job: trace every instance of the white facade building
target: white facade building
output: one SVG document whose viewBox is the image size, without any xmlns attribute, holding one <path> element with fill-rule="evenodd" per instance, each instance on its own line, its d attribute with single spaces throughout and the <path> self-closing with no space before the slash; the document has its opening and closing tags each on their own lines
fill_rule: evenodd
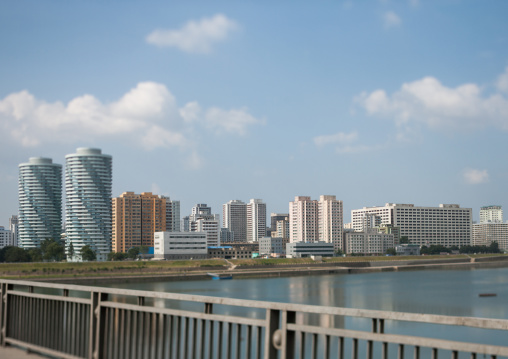
<svg viewBox="0 0 508 359">
<path fill-rule="evenodd" d="M 313 256 L 330 257 L 334 256 L 335 251 L 333 243 L 317 242 L 291 242 L 286 244 L 286 256 L 289 258 L 304 258 Z"/>
<path fill-rule="evenodd" d="M 191 232 L 206 232 L 207 246 L 220 246 L 220 223 L 218 219 L 214 219 L 198 218 L 191 227 Z"/>
<path fill-rule="evenodd" d="M 59 242 L 62 231 L 62 165 L 53 163 L 50 158 L 34 157 L 29 159 L 29 163 L 23 163 L 19 165 L 19 216 L 18 233 L 19 243 L 21 247 L 27 249 L 39 247 L 41 242 L 46 239 L 53 239 Z"/>
<path fill-rule="evenodd" d="M 180 201 L 171 200 L 169 196 L 164 196 L 160 195 L 159 198 L 166 200 L 166 231 L 180 231 Z"/>
<path fill-rule="evenodd" d="M 503 211 L 501 206 L 497 205 L 492 205 L 488 206 L 485 206 L 481 207 L 480 212 L 480 223 L 502 223 L 503 221 Z"/>
<path fill-rule="evenodd" d="M 352 254 L 357 253 L 371 255 L 380 255 L 385 254 L 388 248 L 395 248 L 395 239 L 393 234 L 387 234 L 380 232 L 376 229 L 369 228 L 362 232 L 350 231 L 344 232 L 344 250 L 345 254 Z"/>
<path fill-rule="evenodd" d="M 258 242 L 260 238 L 266 237 L 266 204 L 260 199 L 251 199 L 249 203 L 246 205 L 246 209 L 247 239 L 248 242 Z"/>
<path fill-rule="evenodd" d="M 202 232 L 155 232 L 154 237 L 154 259 L 207 259 L 207 244 L 206 233 Z"/>
<path fill-rule="evenodd" d="M 12 233 L 11 231 L 6 229 L 2 226 L 0 226 L 0 248 L 2 248 L 8 246 L 13 246 L 13 238 Z"/>
<path fill-rule="evenodd" d="M 407 236 L 411 244 L 428 245 L 443 245 L 444 247 L 470 245 L 472 240 L 472 208 L 462 208 L 456 204 L 440 204 L 439 207 L 416 207 L 412 204 L 398 204 L 388 203 L 383 207 L 365 207 L 362 209 L 352 210 L 352 217 L 353 229 L 356 231 L 362 231 L 365 226 L 365 218 L 367 214 L 374 214 L 377 218 L 375 222 L 381 224 L 389 224 L 400 228 L 400 236 Z"/>
<path fill-rule="evenodd" d="M 66 224 L 67 252 L 72 242 L 75 255 L 71 260 L 81 260 L 80 249 L 88 244 L 95 253 L 98 261 L 105 261 L 112 246 L 112 157 L 101 153 L 101 149 L 89 148 L 78 148 L 75 154 L 66 155 L 65 183 L 66 187 Z"/>
<path fill-rule="evenodd" d="M 343 205 L 342 201 L 336 199 L 336 196 L 328 195 L 321 195 L 318 204 L 318 231 L 319 241 L 329 243 L 333 243 L 335 250 L 343 250 Z"/>
<path fill-rule="evenodd" d="M 307 196 L 299 196 L 295 197 L 295 201 L 289 203 L 290 237 L 290 242 L 316 242 L 320 241 L 328 243 L 333 243 L 335 250 L 343 249 L 343 206 L 342 201 L 336 200 L 335 196 L 326 195 L 320 197 L 319 201 L 313 200 Z"/>
<path fill-rule="evenodd" d="M 223 227 L 228 229 L 234 233 L 234 238 L 236 242 L 247 242 L 247 205 L 243 202 L 239 200 L 232 200 L 227 203 L 223 205 Z"/>
<path fill-rule="evenodd" d="M 487 222 L 487 223 L 472 224 L 472 245 L 484 245 L 489 246 L 493 242 L 497 242 L 501 251 L 508 251 L 508 223 Z"/>
</svg>

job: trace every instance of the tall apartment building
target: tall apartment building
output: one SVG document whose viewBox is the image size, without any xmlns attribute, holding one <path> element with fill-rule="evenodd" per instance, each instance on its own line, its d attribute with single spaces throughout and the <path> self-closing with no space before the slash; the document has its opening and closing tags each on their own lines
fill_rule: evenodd
<svg viewBox="0 0 508 359">
<path fill-rule="evenodd" d="M 343 202 L 336 199 L 336 196 L 330 195 L 321 195 L 318 204 L 318 233 L 319 241 L 323 241 L 329 243 L 333 243 L 336 251 L 338 249 L 343 250 Z"/>
<path fill-rule="evenodd" d="M 19 219 L 18 215 L 12 215 L 9 219 L 9 230 L 11 231 L 12 239 L 12 245 L 14 246 L 18 246 L 19 238 L 18 231 Z"/>
<path fill-rule="evenodd" d="M 247 242 L 247 207 L 245 203 L 239 200 L 232 200 L 227 203 L 223 205 L 223 227 L 229 229 L 234 235 L 234 240 L 237 242 Z"/>
<path fill-rule="evenodd" d="M 162 232 L 166 230 L 166 199 L 148 192 L 137 194 L 133 192 L 125 192 L 118 197 L 112 199 L 113 222 L 112 243 L 113 252 L 125 252 L 135 246 L 153 246 L 154 236 L 154 232 Z"/>
<path fill-rule="evenodd" d="M 266 237 L 266 204 L 260 199 L 251 199 L 249 203 L 246 205 L 246 209 L 247 239 L 248 242 L 258 242 L 260 238 Z"/>
<path fill-rule="evenodd" d="M 168 197 L 160 196 L 166 199 L 166 231 L 171 232 L 180 231 L 180 201 L 172 200 Z"/>
<path fill-rule="evenodd" d="M 289 202 L 290 230 L 290 242 L 316 242 L 319 240 L 318 227 L 318 204 L 316 200 L 311 200 L 311 198 L 307 196 L 297 196 L 293 202 Z"/>
<path fill-rule="evenodd" d="M 62 233 L 62 165 L 53 163 L 50 158 L 37 157 L 33 157 L 26 163 L 19 164 L 19 206 L 18 231 L 19 245 L 26 249 L 38 247 L 42 241 L 49 238 L 59 241 Z"/>
<path fill-rule="evenodd" d="M 353 229 L 356 231 L 363 231 L 365 224 L 365 218 L 367 214 L 373 214 L 378 218 L 375 220 L 381 224 L 389 224 L 400 228 L 400 236 L 407 236 L 411 244 L 428 245 L 459 246 L 470 245 L 472 238 L 472 208 L 462 208 L 456 204 L 440 204 L 439 207 L 416 207 L 412 204 L 398 204 L 388 203 L 383 207 L 365 207 L 362 209 L 352 210 L 352 217 Z"/>
<path fill-rule="evenodd" d="M 480 223 L 486 223 L 490 222 L 495 223 L 502 223 L 503 221 L 503 211 L 501 206 L 497 205 L 491 205 L 489 206 L 485 206 L 481 207 L 480 212 Z"/>
<path fill-rule="evenodd" d="M 343 249 L 343 241 L 342 237 L 343 229 L 343 206 L 342 201 L 336 200 L 336 196 L 320 196 L 319 201 L 313 200 L 309 197 L 305 196 L 299 196 L 295 197 L 295 201 L 289 203 L 290 237 L 290 242 L 316 242 L 320 241 L 328 243 L 333 243 L 335 250 Z"/>
<path fill-rule="evenodd" d="M 75 154 L 66 155 L 65 183 L 66 187 L 66 223 L 67 253 L 71 243 L 75 254 L 71 260 L 81 260 L 80 249 L 88 244 L 96 254 L 97 260 L 107 260 L 107 255 L 111 250 L 112 224 L 112 157 L 101 153 L 101 149 L 89 148 L 78 148 Z"/>
</svg>

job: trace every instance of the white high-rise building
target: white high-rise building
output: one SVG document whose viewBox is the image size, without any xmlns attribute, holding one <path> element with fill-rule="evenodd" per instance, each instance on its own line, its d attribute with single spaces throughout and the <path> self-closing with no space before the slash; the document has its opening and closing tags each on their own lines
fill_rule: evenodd
<svg viewBox="0 0 508 359">
<path fill-rule="evenodd" d="M 65 182 L 66 186 L 66 223 L 67 253 L 71 243 L 74 250 L 74 257 L 70 260 L 81 260 L 80 249 L 88 244 L 96 254 L 97 260 L 106 260 L 112 245 L 112 157 L 101 153 L 101 149 L 89 148 L 78 148 L 75 154 L 70 154 L 66 156 Z"/>
<path fill-rule="evenodd" d="M 318 202 L 315 200 L 311 200 L 310 196 L 297 196 L 293 202 L 289 202 L 290 232 L 290 242 L 317 242 L 319 239 L 318 224 Z"/>
<path fill-rule="evenodd" d="M 336 196 L 332 195 L 321 195 L 318 204 L 318 231 L 319 241 L 323 241 L 329 243 L 333 243 L 336 251 L 338 249 L 343 250 L 343 202 L 336 199 Z"/>
<path fill-rule="evenodd" d="M 472 208 L 462 208 L 456 204 L 440 204 L 439 207 L 416 207 L 412 204 L 398 204 L 388 203 L 383 207 L 365 207 L 362 209 L 352 210 L 352 217 L 353 229 L 356 231 L 364 231 L 366 220 L 368 214 L 374 215 L 378 218 L 374 222 L 381 224 L 389 224 L 400 228 L 400 236 L 407 236 L 411 244 L 427 245 L 443 245 L 444 247 L 470 245 L 472 238 Z M 371 218 L 368 222 L 372 222 Z"/>
<path fill-rule="evenodd" d="M 503 221 L 503 211 L 501 206 L 497 205 L 492 205 L 488 206 L 485 206 L 481 207 L 480 212 L 480 223 L 502 223 Z"/>
<path fill-rule="evenodd" d="M 247 236 L 247 242 L 258 242 L 260 238 L 266 237 L 266 204 L 260 199 L 251 199 L 249 203 L 247 204 L 246 208 Z"/>
<path fill-rule="evenodd" d="M 493 242 L 497 242 L 500 250 L 503 251 L 508 251 L 508 223 L 492 222 L 485 222 L 487 223 L 472 224 L 472 245 L 482 245 L 489 246 Z"/>
<path fill-rule="evenodd" d="M 0 248 L 2 248 L 8 246 L 13 246 L 13 238 L 12 233 L 11 231 L 6 229 L 2 226 L 0 226 Z"/>
<path fill-rule="evenodd" d="M 228 229 L 233 232 L 234 238 L 236 242 L 247 242 L 247 205 L 243 202 L 239 200 L 232 200 L 227 203 L 223 205 L 223 227 Z"/>
<path fill-rule="evenodd" d="M 180 201 L 171 200 L 169 196 L 164 196 L 160 195 L 159 198 L 166 199 L 166 232 L 177 232 L 181 230 L 180 217 Z"/>
<path fill-rule="evenodd" d="M 313 200 L 309 197 L 305 196 L 299 196 L 295 197 L 295 201 L 289 203 L 290 239 L 291 242 L 316 242 L 320 241 L 328 243 L 333 243 L 335 250 L 343 249 L 343 206 L 342 201 L 336 199 L 336 196 L 328 195 L 320 196 L 319 201 Z"/>
<path fill-rule="evenodd" d="M 46 239 L 53 239 L 60 242 L 62 230 L 62 165 L 58 164 L 54 164 L 50 158 L 34 157 L 29 159 L 29 163 L 23 163 L 19 165 L 19 218 L 18 231 L 19 245 L 26 249 L 39 247 L 41 242 Z"/>
</svg>

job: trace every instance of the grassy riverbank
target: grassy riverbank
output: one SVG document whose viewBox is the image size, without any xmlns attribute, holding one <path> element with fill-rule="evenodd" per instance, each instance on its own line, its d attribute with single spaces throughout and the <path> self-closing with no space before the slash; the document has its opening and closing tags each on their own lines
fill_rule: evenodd
<svg viewBox="0 0 508 359">
<path fill-rule="evenodd" d="M 322 262 L 316 262 L 306 258 L 290 259 L 286 258 L 274 259 L 246 259 L 225 261 L 220 259 L 175 261 L 138 261 L 65 263 L 0 263 L 0 278 L 9 279 L 35 279 L 44 280 L 61 278 L 68 279 L 77 278 L 137 277 L 143 277 L 173 275 L 185 275 L 203 273 L 210 271 L 216 271 L 227 270 L 232 265 L 236 266 L 235 271 L 250 270 L 267 270 L 271 268 L 302 267 L 316 268 L 326 266 L 343 267 L 354 267 L 358 264 L 373 262 L 379 262 L 375 266 L 382 266 L 383 261 L 392 266 L 394 262 L 435 262 L 459 260 L 468 261 L 472 258 L 501 257 L 500 255 L 450 255 L 446 256 L 412 256 L 346 257 L 324 258 Z"/>
</svg>

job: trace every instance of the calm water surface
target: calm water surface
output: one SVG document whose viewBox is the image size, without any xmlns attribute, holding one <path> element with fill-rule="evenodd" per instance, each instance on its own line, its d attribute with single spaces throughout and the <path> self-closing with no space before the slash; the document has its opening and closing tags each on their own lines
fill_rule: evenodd
<svg viewBox="0 0 508 359">
<path fill-rule="evenodd" d="M 401 272 L 391 272 L 360 274 L 341 274 L 293 277 L 222 280 L 151 282 L 143 282 L 104 284 L 109 287 L 191 294 L 268 301 L 392 311 L 461 316 L 508 319 L 508 268 L 487 269 L 441 270 L 432 270 Z M 477 329 L 386 321 L 386 333 L 416 335 L 447 339 L 505 345 L 508 341 L 508 333 L 496 331 L 481 331 Z M 349 318 L 332 323 L 332 326 L 366 330 L 370 329 L 370 321 L 362 319 Z M 497 293 L 496 297 L 479 297 L 479 293 Z M 236 314 L 234 309 L 224 313 Z M 252 316 L 262 316 L 262 314 L 253 312 Z"/>
</svg>

